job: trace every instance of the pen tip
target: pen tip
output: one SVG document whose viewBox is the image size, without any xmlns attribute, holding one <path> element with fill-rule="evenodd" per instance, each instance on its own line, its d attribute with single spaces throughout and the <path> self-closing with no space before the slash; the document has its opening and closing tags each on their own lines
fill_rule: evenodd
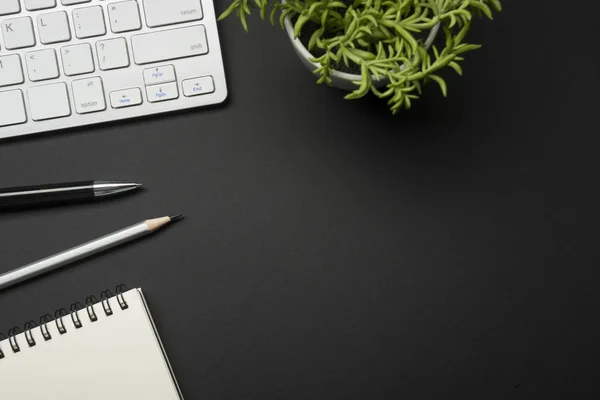
<svg viewBox="0 0 600 400">
<path fill-rule="evenodd" d="M 135 187 L 138 188 L 140 188 L 144 185 L 140 183 L 139 183 L 135 183 Z"/>
<path fill-rule="evenodd" d="M 169 217 L 172 222 L 177 220 L 183 218 L 183 214 L 176 214 L 178 215 L 171 216 Z"/>
</svg>

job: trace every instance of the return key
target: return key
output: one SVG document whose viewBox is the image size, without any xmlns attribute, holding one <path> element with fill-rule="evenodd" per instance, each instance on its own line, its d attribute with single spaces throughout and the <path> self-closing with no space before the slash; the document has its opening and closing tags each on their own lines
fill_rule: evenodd
<svg viewBox="0 0 600 400">
<path fill-rule="evenodd" d="M 145 10 L 147 25 L 152 28 L 168 25 L 201 20 L 203 16 L 201 0 L 144 0 Z"/>
</svg>

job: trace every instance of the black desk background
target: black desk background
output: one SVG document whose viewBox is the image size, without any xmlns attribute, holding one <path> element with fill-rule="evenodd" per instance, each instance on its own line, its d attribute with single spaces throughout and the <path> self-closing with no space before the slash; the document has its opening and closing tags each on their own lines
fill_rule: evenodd
<svg viewBox="0 0 600 400">
<path fill-rule="evenodd" d="M 378 100 L 347 102 L 338 91 L 317 85 L 298 60 L 282 31 L 251 19 L 251 33 L 245 34 L 234 19 L 220 24 L 231 98 L 223 107 L 0 143 L 0 184 L 4 186 L 82 179 L 130 179 L 144 182 L 147 192 L 105 203 L 0 216 L 1 272 L 25 264 L 147 217 L 183 212 L 188 218 L 153 237 L 0 293 L 0 332 L 121 283 L 144 289 L 187 399 L 308 399 L 541 398 L 597 392 L 597 339 L 598 215 L 599 73 L 594 60 L 599 51 L 592 6 L 579 12 L 552 8 L 549 2 L 505 1 L 506 9 L 493 23 L 477 23 L 470 36 L 485 47 L 468 56 L 463 79 L 450 75 L 448 100 L 432 87 L 414 110 L 392 118 Z"/>
</svg>

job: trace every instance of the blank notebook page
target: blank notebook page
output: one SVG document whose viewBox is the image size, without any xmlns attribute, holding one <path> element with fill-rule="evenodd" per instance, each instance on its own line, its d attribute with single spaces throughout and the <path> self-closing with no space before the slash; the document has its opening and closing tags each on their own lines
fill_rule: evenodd
<svg viewBox="0 0 600 400">
<path fill-rule="evenodd" d="M 81 327 L 76 329 L 72 313 L 62 317 L 15 336 L 11 340 L 0 341 L 0 350 L 4 356 L 0 361 L 0 399 L 46 399 L 79 400 L 134 399 L 179 400 L 183 398 L 140 289 L 133 289 L 122 294 L 97 303 L 90 308 L 83 307 L 76 314 L 81 322 Z M 61 320 L 67 333 L 59 334 Z M 45 340 L 44 333 L 49 333 L 52 338 Z M 113 315 L 107 315 L 106 306 L 110 307 L 108 313 Z M 91 322 L 95 314 L 97 321 Z M 31 339 L 36 342 L 32 347 Z"/>
</svg>

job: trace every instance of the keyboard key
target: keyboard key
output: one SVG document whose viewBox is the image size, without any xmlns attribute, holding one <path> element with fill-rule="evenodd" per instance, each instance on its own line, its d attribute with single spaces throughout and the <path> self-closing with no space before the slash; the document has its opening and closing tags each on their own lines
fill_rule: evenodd
<svg viewBox="0 0 600 400">
<path fill-rule="evenodd" d="M 66 83 L 61 82 L 47 85 L 30 87 L 28 90 L 28 95 L 31 117 L 34 121 L 39 121 L 70 116 L 71 110 Z"/>
<path fill-rule="evenodd" d="M 128 67 L 130 63 L 126 40 L 123 38 L 117 38 L 98 42 L 97 41 L 96 47 L 98 58 L 99 66 L 101 70 L 109 70 Z"/>
<path fill-rule="evenodd" d="M 205 27 L 201 25 L 137 35 L 132 37 L 132 47 L 135 63 L 139 65 L 201 55 L 208 53 L 208 47 Z"/>
<path fill-rule="evenodd" d="M 27 119 L 23 97 L 23 94 L 21 90 L 11 90 L 13 91 L 0 92 L 0 110 L 3 110 L 0 114 L 0 127 L 26 123 Z"/>
<path fill-rule="evenodd" d="M 49 44 L 70 41 L 71 37 L 67 13 L 63 11 L 52 13 L 39 15 L 37 18 L 38 29 L 41 43 L 45 44 Z"/>
<path fill-rule="evenodd" d="M 185 80 L 182 82 L 184 96 L 189 97 L 208 94 L 213 93 L 215 90 L 214 82 L 212 76 L 207 76 Z"/>
<path fill-rule="evenodd" d="M 177 83 L 166 83 L 168 84 L 150 86 L 146 87 L 146 91 L 149 102 L 153 103 L 177 99 L 179 96 L 178 90 Z"/>
<path fill-rule="evenodd" d="M 172 82 L 176 81 L 175 68 L 171 65 L 167 65 L 165 66 L 161 66 L 144 70 L 144 77 L 145 85 L 148 86 L 166 83 Z"/>
<path fill-rule="evenodd" d="M 148 27 L 157 27 L 185 22 L 201 20 L 203 16 L 201 4 L 201 0 L 171 0 L 167 1 L 161 0 L 144 0 L 145 14 Z"/>
<path fill-rule="evenodd" d="M 92 77 L 94 78 L 89 78 L 73 81 L 72 85 L 73 89 L 73 95 L 77 114 L 84 114 L 102 111 L 106 110 L 106 106 L 102 81 L 100 77 Z"/>
<path fill-rule="evenodd" d="M 32 19 L 28 17 L 23 17 L 1 21 L 0 28 L 2 32 L 6 49 L 12 50 L 36 46 L 36 42 L 34 32 Z"/>
<path fill-rule="evenodd" d="M 142 27 L 139 9 L 137 1 L 130 0 L 132 1 L 124 1 L 110 4 L 108 7 L 109 17 L 112 32 L 119 33 L 140 30 Z"/>
<path fill-rule="evenodd" d="M 59 72 L 57 59 L 55 50 L 51 49 L 41 50 L 27 53 L 25 56 L 29 78 L 33 82 L 41 81 L 45 80 L 58 78 L 60 74 Z"/>
<path fill-rule="evenodd" d="M 92 7 L 80 8 L 73 11 L 73 22 L 77 38 L 81 39 L 106 35 L 106 29 L 103 10 L 101 6 L 94 6 Z"/>
<path fill-rule="evenodd" d="M 95 70 L 91 46 L 85 42 L 81 44 L 66 46 L 61 49 L 61 53 L 64 72 L 67 76 L 71 76 L 94 72 Z"/>
<path fill-rule="evenodd" d="M 88 3 L 92 1 L 90 0 L 61 0 L 61 3 L 64 5 L 73 5 L 77 4 Z"/>
<path fill-rule="evenodd" d="M 24 82 L 24 76 L 20 56 L 18 55 L 10 55 L 6 56 L 0 56 L 0 88 L 3 87 L 12 85 L 21 84 Z"/>
<path fill-rule="evenodd" d="M 8 15 L 18 13 L 21 11 L 19 0 L 1 0 L 0 3 L 0 16 L 4 15 Z"/>
<path fill-rule="evenodd" d="M 57 4 L 55 0 L 25 0 L 24 2 L 27 10 L 32 11 L 55 8 Z"/>
<path fill-rule="evenodd" d="M 110 92 L 110 96 L 111 106 L 116 109 L 120 108 L 124 108 L 138 105 L 142 104 L 142 96 L 140 88 L 131 88 L 133 89 L 128 89 Z"/>
</svg>

